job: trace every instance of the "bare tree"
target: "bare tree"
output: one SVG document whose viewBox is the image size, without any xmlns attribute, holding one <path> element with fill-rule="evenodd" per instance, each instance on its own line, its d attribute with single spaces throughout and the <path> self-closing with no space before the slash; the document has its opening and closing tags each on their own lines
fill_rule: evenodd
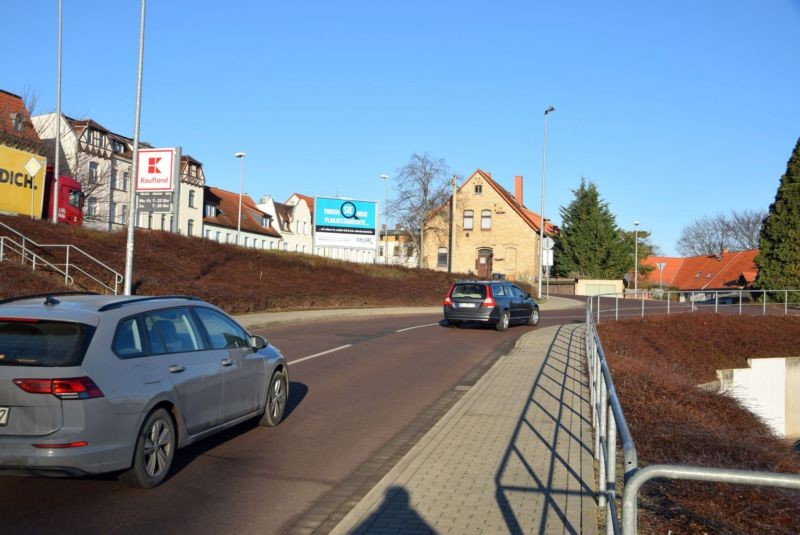
<svg viewBox="0 0 800 535">
<path fill-rule="evenodd" d="M 681 235 L 677 243 L 677 251 L 684 256 L 700 256 L 718 254 L 722 249 L 737 250 L 756 249 L 759 245 L 759 235 L 762 222 L 766 216 L 766 212 L 757 210 L 739 212 L 733 211 L 729 217 L 722 214 L 713 217 L 704 217 L 683 228 Z"/>
<path fill-rule="evenodd" d="M 397 221 L 407 229 L 419 254 L 419 267 L 425 267 L 424 246 L 425 232 L 433 229 L 431 214 L 435 211 L 446 210 L 449 215 L 449 208 L 445 204 L 449 196 L 447 186 L 452 173 L 443 159 L 433 160 L 428 153 L 421 155 L 414 153 L 408 163 L 397 172 L 396 183 L 397 196 L 395 201 L 390 203 L 390 207 Z"/>
</svg>

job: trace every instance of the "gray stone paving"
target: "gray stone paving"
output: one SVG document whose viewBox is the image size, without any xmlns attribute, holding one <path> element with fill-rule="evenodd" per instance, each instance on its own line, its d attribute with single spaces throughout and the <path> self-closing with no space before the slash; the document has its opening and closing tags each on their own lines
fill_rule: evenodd
<svg viewBox="0 0 800 535">
<path fill-rule="evenodd" d="M 566 325 L 537 329 L 523 336 L 510 354 L 501 358 L 350 512 L 331 533 L 379 534 L 422 533 L 485 534 L 514 533 L 529 534 L 596 533 L 596 490 L 591 449 L 592 437 L 587 381 L 583 369 L 584 356 L 583 325 Z"/>
</svg>

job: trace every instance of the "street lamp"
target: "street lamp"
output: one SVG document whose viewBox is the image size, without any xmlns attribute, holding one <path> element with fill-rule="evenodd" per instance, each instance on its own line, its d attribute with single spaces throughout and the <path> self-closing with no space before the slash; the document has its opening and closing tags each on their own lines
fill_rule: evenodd
<svg viewBox="0 0 800 535">
<path fill-rule="evenodd" d="M 544 250 L 543 246 L 545 221 L 544 216 L 545 179 L 546 171 L 546 156 L 547 134 L 547 115 L 555 110 L 554 106 L 549 106 L 544 112 L 543 158 L 542 163 L 541 196 L 540 223 L 540 240 L 539 244 L 540 252 L 539 256 L 540 261 L 538 283 L 538 296 L 540 300 L 542 296 L 542 281 L 544 265 Z"/>
<path fill-rule="evenodd" d="M 241 222 L 242 214 L 242 207 L 243 185 L 243 171 L 244 159 L 246 156 L 246 152 L 236 152 L 234 155 L 235 157 L 240 159 L 240 187 L 238 207 L 237 231 L 236 244 L 240 245 Z"/>
<path fill-rule="evenodd" d="M 385 181 L 386 204 L 385 205 L 385 220 L 384 224 L 386 225 L 385 235 L 384 250 L 385 262 L 388 266 L 388 241 L 389 234 L 388 213 L 389 194 L 388 191 L 388 181 L 389 177 L 387 174 L 383 174 L 379 177 Z"/>
<path fill-rule="evenodd" d="M 634 290 L 635 296 L 638 292 L 638 228 L 640 223 L 637 219 L 635 222 L 634 220 L 635 232 L 635 254 L 634 277 Z"/>
</svg>

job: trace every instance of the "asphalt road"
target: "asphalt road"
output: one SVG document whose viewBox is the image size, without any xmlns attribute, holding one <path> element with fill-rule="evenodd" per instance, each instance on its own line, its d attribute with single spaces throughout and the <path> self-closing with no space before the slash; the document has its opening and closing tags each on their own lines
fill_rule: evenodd
<svg viewBox="0 0 800 535">
<path fill-rule="evenodd" d="M 505 354 L 530 327 L 516 326 L 503 333 L 480 327 L 445 328 L 439 324 L 440 314 L 391 317 L 363 318 L 277 326 L 255 330 L 281 349 L 290 363 L 290 397 L 287 417 L 279 427 L 268 429 L 245 424 L 179 451 L 171 478 L 153 490 L 131 490 L 111 476 L 86 479 L 0 477 L 0 525 L 3 533 L 140 533 L 146 529 L 170 533 L 285 533 L 316 526 L 323 532 L 354 499 L 367 491 L 413 444 L 501 354 Z M 583 319 L 583 309 L 543 312 L 542 326 Z"/>
</svg>

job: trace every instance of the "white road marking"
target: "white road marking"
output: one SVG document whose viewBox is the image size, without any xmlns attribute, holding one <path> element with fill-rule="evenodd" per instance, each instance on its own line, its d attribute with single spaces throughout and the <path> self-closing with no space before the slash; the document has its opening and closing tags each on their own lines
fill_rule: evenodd
<svg viewBox="0 0 800 535">
<path fill-rule="evenodd" d="M 398 333 L 407 331 L 420 328 L 439 325 L 439 321 L 435 323 L 427 324 L 401 329 L 394 331 Z"/>
<path fill-rule="evenodd" d="M 289 365 L 294 364 L 309 360 L 316 358 L 338 351 L 351 347 L 352 347 L 352 344 L 347 344 L 342 346 L 341 346 L 328 350 L 301 358 L 288 362 Z"/>
</svg>

